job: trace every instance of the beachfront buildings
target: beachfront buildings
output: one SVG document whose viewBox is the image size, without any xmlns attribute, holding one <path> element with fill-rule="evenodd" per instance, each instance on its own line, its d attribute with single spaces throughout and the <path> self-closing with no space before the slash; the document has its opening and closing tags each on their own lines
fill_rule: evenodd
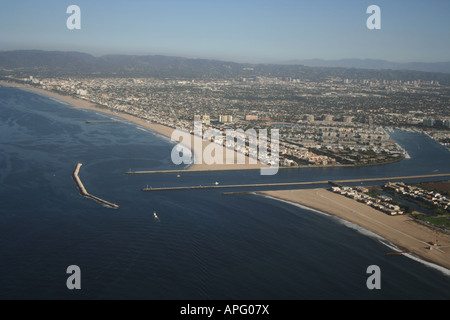
<svg viewBox="0 0 450 320">
<path fill-rule="evenodd" d="M 244 79 L 178 79 L 102 77 L 68 77 L 10 79 L 27 83 L 42 88 L 88 100 L 113 111 L 131 114 L 147 121 L 183 130 L 192 131 L 194 114 L 202 122 L 204 130 L 216 129 L 225 134 L 226 129 L 268 129 L 278 129 L 280 134 L 280 156 L 281 164 L 332 166 L 337 165 L 374 165 L 401 160 L 407 153 L 392 139 L 383 125 L 398 125 L 404 123 L 420 123 L 438 113 L 448 119 L 448 108 L 441 109 L 447 98 L 444 87 L 435 82 L 423 81 L 410 82 L 342 79 L 332 78 L 325 81 L 314 81 L 302 79 L 258 76 Z M 435 134 L 429 133 L 444 146 L 450 143 L 449 132 Z M 427 105 L 427 113 L 415 107 L 418 103 Z"/>
<path fill-rule="evenodd" d="M 386 183 L 385 186 L 386 189 L 391 190 L 407 198 L 422 202 L 436 208 L 441 209 L 445 211 L 450 212 L 450 199 L 444 195 L 438 192 L 433 191 L 425 190 L 416 186 L 408 185 L 402 182 L 395 182 L 393 183 Z"/>
<path fill-rule="evenodd" d="M 367 188 L 363 187 L 333 186 L 330 190 L 334 192 L 363 203 L 391 216 L 404 214 L 404 210 L 402 210 L 400 206 L 391 202 L 393 200 L 390 198 L 385 196 L 381 196 L 373 197 L 368 194 L 369 190 Z"/>
</svg>

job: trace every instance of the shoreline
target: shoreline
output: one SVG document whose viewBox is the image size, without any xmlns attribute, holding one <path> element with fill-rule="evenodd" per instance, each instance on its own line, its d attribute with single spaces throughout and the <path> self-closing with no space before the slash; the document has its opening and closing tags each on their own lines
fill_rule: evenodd
<svg viewBox="0 0 450 320">
<path fill-rule="evenodd" d="M 51 91 L 34 87 L 30 85 L 22 84 L 0 80 L 0 85 L 28 91 L 46 96 L 54 99 L 65 104 L 69 104 L 72 108 L 95 111 L 106 115 L 118 117 L 136 125 L 141 126 L 165 137 L 171 139 L 173 133 L 176 129 L 161 124 L 153 123 L 133 115 L 126 113 L 112 110 L 106 107 L 104 108 L 97 107 L 95 103 L 80 98 L 76 98 Z M 255 164 L 249 164 L 249 156 L 245 156 L 245 164 L 237 164 L 237 152 L 233 150 L 233 157 L 228 157 L 226 153 L 226 148 L 222 147 L 224 157 L 223 164 L 206 164 L 203 160 L 201 164 L 191 163 L 188 168 L 180 168 L 180 171 L 213 170 L 213 171 L 230 170 L 253 170 L 270 167 L 259 162 Z M 182 140 L 177 141 L 190 149 L 196 159 L 201 158 L 203 150 L 212 143 L 197 136 L 190 134 L 191 140 L 190 145 L 186 145 Z M 202 150 L 198 150 L 193 146 L 202 144 Z M 186 166 L 186 164 L 182 164 L 179 166 Z M 227 164 L 227 160 L 232 163 Z"/>
<path fill-rule="evenodd" d="M 313 189 L 273 191 L 255 192 L 258 194 L 289 202 L 293 204 L 298 204 L 339 218 L 354 224 L 375 234 L 385 239 L 401 249 L 426 261 L 447 269 L 450 274 L 450 235 L 434 230 L 424 225 L 418 223 L 411 218 L 405 215 L 395 216 L 389 216 L 377 210 L 359 202 L 331 192 L 323 188 Z M 431 246 L 429 242 L 437 242 L 440 246 Z"/>
<path fill-rule="evenodd" d="M 35 87 L 28 84 L 22 84 L 15 82 L 0 80 L 0 85 L 7 87 L 17 88 L 46 96 L 73 107 L 73 108 L 94 111 L 106 115 L 118 117 L 133 124 L 141 126 L 165 137 L 171 139 L 173 133 L 176 129 L 168 126 L 156 123 L 152 123 L 137 116 L 123 112 L 112 110 L 106 107 L 99 107 L 93 102 L 81 98 L 77 98 L 52 91 Z M 226 148 L 222 146 L 223 154 L 223 164 L 207 164 L 203 161 L 198 164 L 193 162 L 186 167 L 180 168 L 180 171 L 206 171 L 261 170 L 261 168 L 270 168 L 270 166 L 262 164 L 259 161 L 255 164 L 249 164 L 250 158 L 245 155 L 245 164 L 237 164 L 237 152 L 233 150 L 233 154 L 230 158 L 226 153 Z M 403 160 L 403 156 L 401 158 L 383 163 L 372 163 L 356 165 L 348 164 L 320 165 L 279 166 L 278 169 L 328 168 L 380 166 L 397 162 Z M 206 147 L 212 143 L 190 134 L 191 139 L 190 145 L 186 145 L 183 141 L 177 140 L 176 142 L 184 145 L 193 153 L 195 153 L 195 159 L 201 158 L 203 154 L 194 148 L 195 145 L 202 145 L 202 153 Z M 227 165 L 227 160 L 232 163 Z M 186 164 L 182 164 L 179 166 L 186 166 Z"/>
</svg>

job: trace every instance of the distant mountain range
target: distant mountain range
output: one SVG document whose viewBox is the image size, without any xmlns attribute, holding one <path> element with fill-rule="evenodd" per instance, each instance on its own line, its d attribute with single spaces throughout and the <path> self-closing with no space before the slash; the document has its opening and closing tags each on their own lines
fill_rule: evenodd
<svg viewBox="0 0 450 320">
<path fill-rule="evenodd" d="M 139 76 L 169 77 L 173 76 L 184 77 L 197 77 L 201 76 L 205 77 L 224 76 L 231 75 L 239 70 L 242 70 L 242 66 L 237 63 L 203 59 L 193 59 L 156 55 L 152 56 L 122 55 L 107 55 L 99 57 L 95 57 L 86 53 L 74 52 L 27 50 L 20 50 L 18 51 L 6 51 L 0 52 L 0 68 L 26 72 L 35 72 L 43 74 L 66 75 L 96 75 Z"/>
<path fill-rule="evenodd" d="M 374 59 L 346 59 L 334 60 L 312 59 L 307 60 L 296 60 L 287 62 L 286 64 L 299 64 L 312 67 L 334 67 L 366 69 L 387 70 L 407 70 L 429 72 L 433 72 L 450 73 L 450 62 L 444 62 L 428 63 L 420 62 L 400 63 Z"/>
<path fill-rule="evenodd" d="M 444 84 L 450 84 L 450 63 L 434 64 L 421 63 L 411 64 L 397 64 L 379 60 L 362 60 L 352 59 L 332 61 L 318 60 L 303 60 L 293 64 L 259 64 L 239 63 L 206 59 L 195 59 L 156 55 L 108 55 L 97 57 L 84 53 L 74 52 L 27 50 L 7 51 L 0 52 L 0 76 L 12 74 L 18 75 L 63 76 L 114 76 L 129 77 L 182 78 L 192 79 L 199 78 L 225 78 L 238 77 L 249 78 L 257 76 L 265 76 L 288 77 L 318 81 L 325 80 L 331 77 L 339 77 L 345 79 L 364 79 L 373 78 L 387 80 L 436 80 Z M 415 67 L 420 71 L 405 69 Z"/>
</svg>

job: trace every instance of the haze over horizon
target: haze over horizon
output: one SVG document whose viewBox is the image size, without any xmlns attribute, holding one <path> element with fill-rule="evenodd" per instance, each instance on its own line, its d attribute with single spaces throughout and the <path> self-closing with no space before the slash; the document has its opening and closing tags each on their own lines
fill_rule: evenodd
<svg viewBox="0 0 450 320">
<path fill-rule="evenodd" d="M 283 63 L 296 60 L 320 59 L 329 60 L 352 59 L 377 59 L 400 63 L 417 62 L 439 62 L 450 61 L 450 22 L 448 18 L 450 3 L 436 0 L 426 2 L 420 1 L 359 1 L 353 0 L 337 1 L 325 0 L 316 2 L 304 1 L 228 1 L 214 2 L 202 0 L 188 1 L 126 1 L 95 2 L 83 0 L 71 1 L 43 1 L 38 3 L 24 0 L 4 4 L 0 17 L 0 29 L 9 31 L 0 34 L 0 47 L 4 50 L 36 49 L 40 50 L 85 52 L 97 56 L 109 54 L 164 55 L 191 58 L 200 58 L 252 63 Z M 73 3 L 81 8 L 81 30 L 70 30 L 65 26 L 68 16 L 65 9 Z M 369 30 L 366 26 L 368 15 L 365 10 L 374 3 L 381 8 L 381 30 Z"/>
</svg>

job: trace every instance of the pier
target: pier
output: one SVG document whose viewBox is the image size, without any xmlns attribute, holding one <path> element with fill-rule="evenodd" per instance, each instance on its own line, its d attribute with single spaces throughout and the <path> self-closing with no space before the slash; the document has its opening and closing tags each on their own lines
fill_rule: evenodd
<svg viewBox="0 0 450 320">
<path fill-rule="evenodd" d="M 212 189 L 235 188 L 260 187 L 283 186 L 297 186 L 302 185 L 325 184 L 329 184 L 331 181 L 325 180 L 323 181 L 294 182 L 286 183 L 276 183 L 254 184 L 228 185 L 215 185 L 175 187 L 143 188 L 142 191 L 160 191 L 179 190 L 202 189 Z M 421 175 L 411 176 L 391 177 L 375 178 L 359 179 L 337 180 L 332 181 L 334 185 L 338 184 L 353 183 L 367 182 L 386 181 L 393 181 L 413 179 L 422 178 L 426 178 L 445 177 L 450 176 L 450 174 L 433 174 L 429 175 Z"/>
<path fill-rule="evenodd" d="M 82 165 L 81 163 L 78 163 L 75 168 L 74 172 L 73 173 L 73 178 L 80 192 L 80 194 L 84 196 L 92 199 L 106 206 L 116 209 L 120 208 L 119 207 L 118 205 L 114 204 L 99 198 L 88 193 L 85 188 L 79 177 L 79 171 Z"/>
</svg>

